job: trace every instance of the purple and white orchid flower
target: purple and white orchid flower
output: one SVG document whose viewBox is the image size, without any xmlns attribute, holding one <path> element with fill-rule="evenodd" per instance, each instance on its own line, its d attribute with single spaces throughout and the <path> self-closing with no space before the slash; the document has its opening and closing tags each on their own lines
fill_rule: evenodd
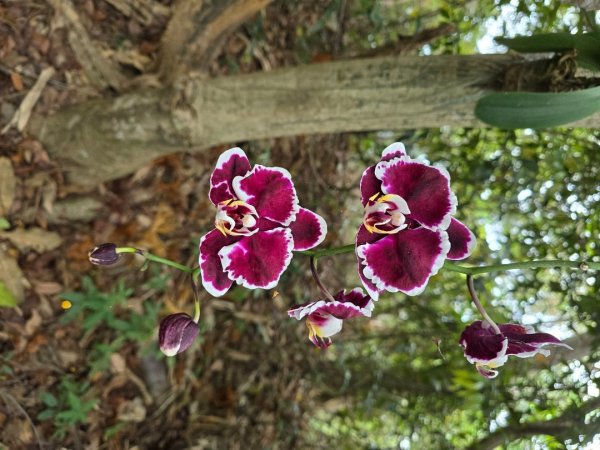
<svg viewBox="0 0 600 450">
<path fill-rule="evenodd" d="M 306 325 L 309 331 L 309 340 L 316 346 L 322 349 L 326 349 L 332 344 L 331 337 L 341 331 L 343 320 L 358 316 L 370 317 L 374 306 L 372 299 L 360 288 L 355 288 L 347 293 L 344 289 L 334 296 L 334 301 L 321 300 L 293 306 L 288 312 L 289 316 L 300 320 L 306 317 Z"/>
<path fill-rule="evenodd" d="M 215 228 L 201 238 L 199 248 L 199 262 L 203 287 L 213 296 L 222 296 L 229 290 L 234 281 L 250 289 L 258 288 L 269 289 L 274 287 L 292 259 L 292 250 L 309 250 L 322 242 L 327 232 L 327 226 L 322 217 L 307 209 L 300 207 L 290 173 L 282 168 L 256 165 L 252 168 L 244 151 L 239 148 L 232 148 L 223 153 L 219 158 L 210 179 L 209 199 L 217 208 Z"/>
<path fill-rule="evenodd" d="M 465 225 L 452 217 L 456 210 L 457 200 L 450 188 L 450 177 L 445 169 L 431 166 L 414 160 L 407 156 L 403 143 L 394 143 L 386 148 L 379 163 L 369 167 L 363 173 L 360 184 L 361 198 L 364 209 L 363 223 L 359 228 L 356 238 L 356 251 L 359 275 L 369 295 L 376 301 L 381 291 L 402 292 L 408 295 L 417 295 L 423 291 L 430 277 L 438 272 L 446 259 L 459 260 L 469 256 L 476 242 L 474 235 Z"/>
<path fill-rule="evenodd" d="M 541 348 L 546 345 L 552 345 L 561 346 L 572 350 L 572 348 L 549 333 L 536 333 L 532 327 L 515 324 L 497 324 L 501 333 L 497 333 L 489 322 L 479 320 L 466 327 L 461 336 L 459 343 L 464 349 L 464 355 L 469 362 L 475 365 L 479 373 L 487 378 L 495 378 L 498 374 L 497 368 L 505 364 L 509 356 L 513 355 L 522 358 L 532 357 L 539 353 L 545 356 L 549 356 L 550 350 Z"/>
</svg>

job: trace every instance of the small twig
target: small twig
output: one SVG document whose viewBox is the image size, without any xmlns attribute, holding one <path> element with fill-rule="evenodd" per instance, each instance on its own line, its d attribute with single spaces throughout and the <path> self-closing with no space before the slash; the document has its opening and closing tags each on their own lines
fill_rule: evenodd
<svg viewBox="0 0 600 450">
<path fill-rule="evenodd" d="M 16 127 L 19 131 L 23 131 L 28 122 L 34 107 L 39 99 L 42 92 L 49 80 L 55 72 L 52 67 L 46 67 L 42 72 L 34 85 L 24 98 L 14 116 L 2 130 L 0 134 L 5 134 L 11 127 L 16 125 Z"/>
<path fill-rule="evenodd" d="M 10 393 L 0 391 L 0 397 L 2 397 L 6 405 L 8 403 L 7 400 L 10 400 L 27 420 L 30 424 L 32 428 L 38 444 L 39 450 L 44 450 L 42 445 L 40 436 L 35 425 L 33 421 L 29 415 L 26 411 L 14 397 Z"/>
</svg>

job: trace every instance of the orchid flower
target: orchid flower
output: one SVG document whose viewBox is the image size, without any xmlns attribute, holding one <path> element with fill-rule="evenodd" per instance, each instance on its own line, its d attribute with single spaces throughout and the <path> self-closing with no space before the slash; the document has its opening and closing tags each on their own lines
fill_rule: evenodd
<svg viewBox="0 0 600 450">
<path fill-rule="evenodd" d="M 459 260 L 469 256 L 476 242 L 474 235 L 464 224 L 452 217 L 456 211 L 457 200 L 450 188 L 450 177 L 445 169 L 431 166 L 414 160 L 407 155 L 403 143 L 394 143 L 386 148 L 379 163 L 369 167 L 363 173 L 360 184 L 361 198 L 364 209 L 363 222 L 358 231 L 355 244 L 359 276 L 369 295 L 376 301 L 381 291 L 402 292 L 408 295 L 417 295 L 423 291 L 430 277 L 438 272 L 446 259 Z"/>
<path fill-rule="evenodd" d="M 300 320 L 306 317 L 306 325 L 309 331 L 309 340 L 317 347 L 324 349 L 330 346 L 332 342 L 330 337 L 340 332 L 342 328 L 343 320 L 358 316 L 370 317 L 374 306 L 372 299 L 360 288 L 356 288 L 348 292 L 344 290 L 337 293 L 334 297 L 334 301 L 321 300 L 293 306 L 288 312 L 289 316 Z"/>
<path fill-rule="evenodd" d="M 548 345 L 560 346 L 573 350 L 570 346 L 562 342 L 551 334 L 534 332 L 532 327 L 515 324 L 498 324 L 499 334 L 495 331 L 493 326 L 487 321 L 478 320 L 466 327 L 461 336 L 459 343 L 464 349 L 464 355 L 469 362 L 475 365 L 479 373 L 487 378 L 495 378 L 498 374 L 497 368 L 505 364 L 509 356 L 513 355 L 522 358 L 532 357 L 539 353 L 549 357 L 550 351 L 541 347 Z"/>
<path fill-rule="evenodd" d="M 327 226 L 322 217 L 307 209 L 300 207 L 290 173 L 282 168 L 256 165 L 252 168 L 244 151 L 239 148 L 232 148 L 221 155 L 211 176 L 209 198 L 216 208 L 215 228 L 201 238 L 199 248 L 199 262 L 203 287 L 213 296 L 223 296 L 235 282 L 249 289 L 259 288 L 269 289 L 274 287 L 291 260 L 293 250 L 308 250 L 320 244 L 326 236 Z"/>
</svg>

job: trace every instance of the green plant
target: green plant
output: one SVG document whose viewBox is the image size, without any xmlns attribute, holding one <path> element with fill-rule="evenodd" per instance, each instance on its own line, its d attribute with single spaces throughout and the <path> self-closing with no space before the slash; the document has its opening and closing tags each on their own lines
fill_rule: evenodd
<svg viewBox="0 0 600 450">
<path fill-rule="evenodd" d="M 141 314 L 126 306 L 134 293 L 132 289 L 125 287 L 124 279 L 119 280 L 110 292 L 100 292 L 90 277 L 85 277 L 82 281 L 82 291 L 66 293 L 61 296 L 71 302 L 72 306 L 66 313 L 62 320 L 66 323 L 76 320 L 80 320 L 85 333 L 92 333 L 101 326 L 105 327 L 109 332 L 104 334 L 104 340 L 95 340 L 87 361 L 92 372 L 98 372 L 108 368 L 111 354 L 118 352 L 128 341 L 139 345 L 143 351 L 147 351 L 147 345 L 157 325 L 161 302 L 147 301 L 143 304 Z M 143 284 L 143 288 L 148 292 L 159 294 L 166 289 L 168 277 L 155 270 L 151 277 Z"/>
<path fill-rule="evenodd" d="M 40 412 L 37 417 L 38 420 L 45 420 L 52 419 L 54 426 L 56 430 L 53 437 L 59 439 L 63 439 L 70 428 L 87 422 L 89 412 L 94 408 L 97 402 L 93 395 L 88 382 L 79 383 L 68 378 L 63 378 L 58 388 L 58 392 L 56 396 L 48 392 L 43 392 L 40 396 L 41 402 L 45 405 L 45 409 Z"/>
</svg>

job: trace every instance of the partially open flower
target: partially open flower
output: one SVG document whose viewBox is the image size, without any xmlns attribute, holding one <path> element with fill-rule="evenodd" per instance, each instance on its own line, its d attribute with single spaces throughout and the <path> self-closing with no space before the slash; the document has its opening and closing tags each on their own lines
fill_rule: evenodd
<svg viewBox="0 0 600 450">
<path fill-rule="evenodd" d="M 199 333 L 198 325 L 188 314 L 182 313 L 176 313 L 166 317 L 161 321 L 159 329 L 159 342 L 160 350 L 167 356 L 173 356 L 184 351 L 192 345 Z"/>
<path fill-rule="evenodd" d="M 102 265 L 106 266 L 111 265 L 115 263 L 119 260 L 120 255 L 116 252 L 117 246 L 113 243 L 103 243 L 92 250 L 88 253 L 89 261 L 93 264 L 98 265 Z"/>
<path fill-rule="evenodd" d="M 335 301 L 320 300 L 299 305 L 296 305 L 287 312 L 289 316 L 300 320 L 306 317 L 306 325 L 309 331 L 309 340 L 318 347 L 324 349 L 330 346 L 332 342 L 330 338 L 341 331 L 343 320 L 358 316 L 370 317 L 374 306 L 372 299 L 367 294 L 366 296 L 361 288 L 356 288 L 347 293 L 344 289 L 335 295 Z"/>
<path fill-rule="evenodd" d="M 499 324 L 500 334 L 496 333 L 491 324 L 486 321 L 475 321 L 463 331 L 459 343 L 464 349 L 464 355 L 469 362 L 475 365 L 479 373 L 488 378 L 495 378 L 498 374 L 496 368 L 505 364 L 509 356 L 513 355 L 522 358 L 532 357 L 539 353 L 545 356 L 549 356 L 550 350 L 541 348 L 546 345 L 552 345 L 561 346 L 572 350 L 572 348 L 549 333 L 535 333 L 532 327 L 515 324 Z"/>
<path fill-rule="evenodd" d="M 364 208 L 363 224 L 359 228 L 356 238 L 356 251 L 359 275 L 370 296 L 376 301 L 381 291 L 398 292 L 415 295 L 423 291 L 430 277 L 438 272 L 446 258 L 456 260 L 468 257 L 475 244 L 475 236 L 465 225 L 452 217 L 456 210 L 457 199 L 450 188 L 450 177 L 445 169 L 431 166 L 412 159 L 407 155 L 402 143 L 394 143 L 385 149 L 378 164 L 368 167 L 363 173 L 360 184 L 361 197 Z"/>
<path fill-rule="evenodd" d="M 209 198 L 217 209 L 214 229 L 201 238 L 199 249 L 199 262 L 203 287 L 213 296 L 223 296 L 235 282 L 251 289 L 258 288 L 269 289 L 274 287 L 292 259 L 292 250 L 307 250 L 323 242 L 328 227 L 322 217 L 307 209 L 300 207 L 290 173 L 283 168 L 258 165 L 252 167 L 244 151 L 239 148 L 232 148 L 221 155 L 211 176 Z"/>
</svg>

